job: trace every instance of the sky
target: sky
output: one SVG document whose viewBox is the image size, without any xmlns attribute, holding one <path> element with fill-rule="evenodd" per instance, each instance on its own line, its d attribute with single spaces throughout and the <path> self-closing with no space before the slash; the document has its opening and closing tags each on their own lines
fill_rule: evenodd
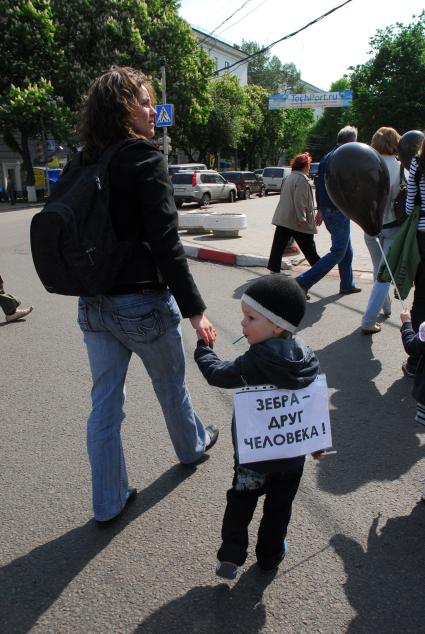
<svg viewBox="0 0 425 634">
<path fill-rule="evenodd" d="M 351 0 L 350 3 L 288 41 L 278 44 L 271 49 L 271 54 L 277 56 L 284 63 L 293 62 L 300 71 L 302 79 L 322 89 L 329 90 L 331 83 L 344 75 L 349 67 L 364 63 L 368 59 L 370 50 L 369 41 L 376 31 L 397 22 L 410 23 L 413 15 L 418 15 L 425 6 L 425 0 Z M 181 0 L 180 15 L 192 25 L 210 32 L 246 2 L 246 6 L 214 33 L 217 37 L 233 44 L 240 44 L 242 39 L 253 40 L 262 45 L 267 45 L 301 27 L 344 1 L 340 0 L 257 0 Z"/>
</svg>

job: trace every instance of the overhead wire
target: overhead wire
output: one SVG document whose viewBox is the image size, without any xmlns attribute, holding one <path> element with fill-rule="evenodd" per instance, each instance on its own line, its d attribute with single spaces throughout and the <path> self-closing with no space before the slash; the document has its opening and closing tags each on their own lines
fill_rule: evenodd
<svg viewBox="0 0 425 634">
<path fill-rule="evenodd" d="M 232 68 L 237 67 L 249 60 L 267 51 L 277 44 L 281 42 L 289 39 L 317 23 L 351 2 L 353 0 L 346 0 L 346 1 L 335 7 L 293 32 L 286 35 L 256 52 L 249 55 L 238 61 L 215 71 L 211 77 L 218 75 L 221 71 L 227 71 Z"/>
<path fill-rule="evenodd" d="M 219 32 L 218 34 L 222 34 L 223 33 L 229 29 L 235 26 L 250 15 L 257 10 L 267 2 L 270 0 L 263 0 L 260 4 L 253 8 L 253 9 L 243 16 L 238 20 Z"/>
<path fill-rule="evenodd" d="M 208 34 L 204 37 L 202 41 L 200 41 L 200 44 L 202 44 L 208 39 L 222 26 L 241 10 L 248 4 L 254 0 L 245 0 L 241 6 L 237 9 L 229 16 L 224 20 Z"/>
</svg>

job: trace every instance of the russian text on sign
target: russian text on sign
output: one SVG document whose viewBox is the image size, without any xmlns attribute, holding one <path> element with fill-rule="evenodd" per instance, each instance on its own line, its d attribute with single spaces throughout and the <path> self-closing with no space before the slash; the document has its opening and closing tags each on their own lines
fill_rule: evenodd
<svg viewBox="0 0 425 634">
<path fill-rule="evenodd" d="M 330 447 L 332 442 L 329 415 L 326 377 L 322 373 L 308 387 L 297 390 L 288 390 L 278 389 L 273 386 L 253 386 L 241 388 L 234 392 L 235 427 L 238 458 L 240 464 L 295 457 Z"/>
</svg>

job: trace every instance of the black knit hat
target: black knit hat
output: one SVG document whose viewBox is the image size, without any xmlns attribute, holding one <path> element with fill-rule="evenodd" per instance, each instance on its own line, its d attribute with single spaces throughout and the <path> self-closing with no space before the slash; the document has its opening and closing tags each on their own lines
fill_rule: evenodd
<svg viewBox="0 0 425 634">
<path fill-rule="evenodd" d="M 304 315 L 306 307 L 306 301 L 305 296 L 302 290 L 295 280 L 279 274 L 272 274 L 260 278 L 251 284 L 245 291 L 241 299 L 246 304 L 278 326 L 292 333 L 295 332 Z"/>
</svg>

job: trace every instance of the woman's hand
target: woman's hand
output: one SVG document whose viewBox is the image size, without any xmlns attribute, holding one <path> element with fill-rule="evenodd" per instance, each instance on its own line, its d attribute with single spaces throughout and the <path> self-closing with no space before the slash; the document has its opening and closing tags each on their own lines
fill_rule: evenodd
<svg viewBox="0 0 425 634">
<path fill-rule="evenodd" d="M 216 331 L 215 329 L 207 317 L 203 314 L 199 314 L 194 316 L 190 317 L 190 321 L 193 328 L 195 329 L 198 339 L 202 339 L 207 346 L 213 344 L 216 339 Z"/>
<path fill-rule="evenodd" d="M 308 224 L 307 220 L 297 220 L 296 225 L 301 228 L 305 228 L 309 227 L 309 222 Z"/>
<path fill-rule="evenodd" d="M 400 314 L 400 318 L 402 323 L 410 322 L 411 320 L 411 313 L 409 309 L 404 309 Z"/>
<path fill-rule="evenodd" d="M 315 222 L 317 226 L 320 226 L 322 224 L 323 220 L 322 214 L 321 214 L 320 210 L 317 210 L 315 218 Z"/>
</svg>

